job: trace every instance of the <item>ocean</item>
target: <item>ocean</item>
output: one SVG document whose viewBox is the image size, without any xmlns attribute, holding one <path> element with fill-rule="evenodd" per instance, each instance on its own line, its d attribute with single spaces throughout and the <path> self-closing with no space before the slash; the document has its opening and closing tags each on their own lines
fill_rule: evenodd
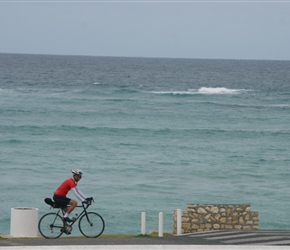
<svg viewBox="0 0 290 250">
<path fill-rule="evenodd" d="M 158 229 L 158 212 L 164 212 L 164 230 L 171 230 L 173 210 L 179 208 L 185 211 L 187 203 L 219 203 L 250 204 L 253 211 L 259 211 L 260 229 L 290 229 L 290 220 L 288 213 L 290 202 L 290 61 L 225 60 L 106 57 L 9 54 L 0 54 L 0 142 L 1 196 L 0 233 L 9 235 L 11 208 L 19 207 L 39 208 L 39 217 L 50 211 L 43 199 L 50 196 L 63 180 L 71 176 L 71 169 L 82 169 L 84 175 L 78 186 L 85 195 L 94 197 L 95 202 L 89 210 L 101 213 L 106 223 L 105 234 L 140 234 L 141 222 L 141 212 L 146 212 L 147 232 Z M 76 226 L 73 233 L 80 235 Z M 68 196 L 74 198 L 73 192 Z"/>
</svg>

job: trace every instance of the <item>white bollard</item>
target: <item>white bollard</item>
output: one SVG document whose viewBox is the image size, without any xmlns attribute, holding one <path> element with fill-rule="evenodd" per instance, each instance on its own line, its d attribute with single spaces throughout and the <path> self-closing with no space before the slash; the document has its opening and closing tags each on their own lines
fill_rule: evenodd
<svg viewBox="0 0 290 250">
<path fill-rule="evenodd" d="M 37 237 L 38 227 L 38 209 L 36 208 L 11 208 L 11 216 L 10 231 L 10 235 L 13 237 Z"/>
<path fill-rule="evenodd" d="M 141 234 L 144 235 L 146 234 L 146 212 L 142 212 L 141 215 Z"/>
<path fill-rule="evenodd" d="M 159 212 L 159 220 L 158 235 L 159 237 L 163 237 L 163 213 L 161 212 Z"/>
<path fill-rule="evenodd" d="M 182 221 L 181 214 L 181 209 L 177 209 L 177 235 L 181 235 L 181 225 L 182 227 L 181 219 Z"/>
</svg>

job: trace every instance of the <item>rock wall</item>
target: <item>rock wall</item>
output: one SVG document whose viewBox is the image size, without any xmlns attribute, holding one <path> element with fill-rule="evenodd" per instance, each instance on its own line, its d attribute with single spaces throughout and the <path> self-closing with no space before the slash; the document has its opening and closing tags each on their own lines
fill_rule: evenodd
<svg viewBox="0 0 290 250">
<path fill-rule="evenodd" d="M 259 226 L 258 212 L 252 211 L 250 205 L 240 204 L 188 204 L 186 210 L 181 212 L 182 222 L 182 226 L 181 233 L 190 233 L 203 231 L 216 230 L 226 229 L 241 230 L 258 230 Z M 177 210 L 174 210 L 173 219 L 173 234 L 177 234 Z"/>
</svg>

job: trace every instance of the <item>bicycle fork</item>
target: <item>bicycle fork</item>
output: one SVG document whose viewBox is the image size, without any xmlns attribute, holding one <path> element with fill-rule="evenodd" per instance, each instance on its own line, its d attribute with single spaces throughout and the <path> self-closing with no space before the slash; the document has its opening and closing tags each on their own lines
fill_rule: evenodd
<svg viewBox="0 0 290 250">
<path fill-rule="evenodd" d="M 90 220 L 88 216 L 88 213 L 86 211 L 86 217 L 88 222 L 91 227 L 93 226 L 93 224 Z"/>
</svg>

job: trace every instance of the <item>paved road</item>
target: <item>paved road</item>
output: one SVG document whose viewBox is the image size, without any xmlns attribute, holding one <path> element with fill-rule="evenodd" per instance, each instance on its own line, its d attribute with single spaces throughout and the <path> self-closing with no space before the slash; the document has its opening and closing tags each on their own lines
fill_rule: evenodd
<svg viewBox="0 0 290 250">
<path fill-rule="evenodd" d="M 193 242 L 197 242 L 201 243 L 208 245 L 253 245 L 286 246 L 290 246 L 290 230 L 265 230 L 243 231 L 225 231 L 221 230 L 219 231 L 210 231 L 201 233 L 197 233 L 185 236 L 181 236 L 181 238 L 187 237 L 187 242 L 190 241 L 194 244 Z"/>
<path fill-rule="evenodd" d="M 43 238 L 23 239 L 17 239 L 13 238 L 9 239 L 0 239 L 0 247 L 9 246 L 67 246 L 72 245 L 76 246 L 103 245 L 208 245 L 206 246 L 215 245 L 244 245 L 275 246 L 290 246 L 290 230 L 266 230 L 244 231 L 234 231 L 218 230 L 216 231 L 211 231 L 178 236 L 171 236 L 159 238 L 160 237 L 141 237 L 119 238 L 100 238 L 92 239 L 86 238 L 64 237 L 53 240 L 48 240 Z"/>
</svg>

